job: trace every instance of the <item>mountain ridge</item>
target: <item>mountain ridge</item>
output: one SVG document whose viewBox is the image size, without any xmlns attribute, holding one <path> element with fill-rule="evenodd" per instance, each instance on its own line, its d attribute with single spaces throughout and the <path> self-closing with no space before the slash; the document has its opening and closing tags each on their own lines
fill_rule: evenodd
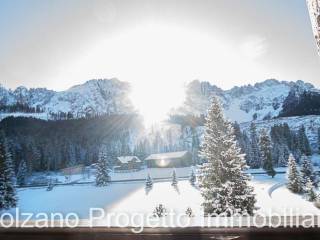
<svg viewBox="0 0 320 240">
<path fill-rule="evenodd" d="M 93 79 L 85 82 L 85 83 L 73 86 L 66 90 L 62 91 L 55 91 L 44 88 L 31 88 L 29 89 L 23 86 L 19 86 L 15 90 L 7 89 L 0 85 L 0 105 L 2 116 L 7 116 L 20 112 L 26 114 L 32 115 L 37 118 L 48 119 L 62 118 L 68 115 L 73 117 L 71 118 L 81 118 L 89 115 L 120 114 L 133 113 L 134 109 L 132 104 L 128 97 L 130 90 L 130 86 L 127 82 L 122 82 L 114 78 L 112 79 Z"/>
<path fill-rule="evenodd" d="M 224 108 L 225 114 L 231 121 L 245 122 L 255 120 L 259 120 L 277 117 L 279 116 L 283 109 L 283 104 L 291 91 L 296 91 L 298 95 L 305 91 L 310 92 L 320 92 L 312 84 L 303 82 L 302 80 L 292 81 L 281 81 L 274 79 L 268 79 L 264 81 L 256 83 L 253 85 L 236 86 L 228 90 L 224 90 L 207 82 L 202 82 L 198 80 L 195 80 L 189 83 L 186 88 L 186 97 L 185 101 L 181 107 L 172 111 L 176 114 L 185 115 L 197 115 L 195 116 L 205 115 L 210 103 L 211 97 L 215 95 L 219 98 Z"/>
<path fill-rule="evenodd" d="M 4 88 L 0 83 L 0 119 L 10 116 L 30 116 L 43 119 L 59 119 L 80 118 L 95 115 L 126 114 L 135 113 L 136 111 L 129 97 L 130 89 L 130 84 L 119 80 L 115 78 L 109 79 L 92 79 L 87 81 L 82 84 L 75 85 L 63 91 L 59 91 L 49 90 L 45 88 L 28 88 L 20 86 L 13 90 Z M 228 90 L 224 90 L 216 85 L 209 82 L 196 80 L 189 82 L 185 89 L 186 97 L 183 105 L 171 112 L 175 114 L 187 115 L 189 114 L 197 116 L 205 114 L 209 106 L 211 97 L 215 95 L 220 99 L 224 108 L 226 116 L 232 121 L 245 122 L 278 117 L 281 113 L 288 97 L 289 93 L 294 96 L 301 94 L 305 91 L 312 92 L 319 94 L 319 90 L 312 85 L 301 80 L 293 81 L 281 81 L 274 79 L 268 79 L 261 82 L 239 86 L 235 86 Z"/>
</svg>

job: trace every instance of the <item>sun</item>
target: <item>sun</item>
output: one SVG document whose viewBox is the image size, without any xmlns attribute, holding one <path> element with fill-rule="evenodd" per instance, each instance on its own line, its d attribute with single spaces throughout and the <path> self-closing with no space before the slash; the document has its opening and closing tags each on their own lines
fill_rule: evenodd
<svg viewBox="0 0 320 240">
<path fill-rule="evenodd" d="M 131 93 L 130 97 L 136 109 L 144 118 L 144 122 L 148 126 L 166 119 L 171 109 L 181 106 L 184 100 L 185 85 L 192 80 L 199 79 L 203 81 L 209 81 L 219 86 L 233 86 L 234 82 L 245 78 L 248 82 L 248 72 L 253 76 L 261 70 L 254 60 L 265 51 L 259 46 L 264 42 L 256 39 L 244 45 L 240 43 L 235 44 L 231 41 L 223 38 L 220 34 L 215 35 L 180 25 L 148 23 L 123 30 L 100 39 L 88 50 L 83 53 L 84 57 L 74 63 L 81 73 L 81 69 L 100 74 L 94 78 L 114 77 L 131 84 Z"/>
<path fill-rule="evenodd" d="M 144 118 L 146 126 L 149 126 L 165 119 L 171 109 L 180 106 L 184 100 L 184 84 L 187 80 L 192 79 L 184 74 L 186 66 L 190 66 L 191 69 L 192 61 L 187 54 L 190 50 L 190 35 L 188 38 L 188 33 L 178 28 L 152 24 L 134 29 L 126 33 L 116 41 L 123 46 L 122 50 L 130 60 L 127 59 L 126 69 L 130 72 L 130 76 L 126 76 L 132 83 L 132 91 L 131 98 L 133 103 Z"/>
</svg>

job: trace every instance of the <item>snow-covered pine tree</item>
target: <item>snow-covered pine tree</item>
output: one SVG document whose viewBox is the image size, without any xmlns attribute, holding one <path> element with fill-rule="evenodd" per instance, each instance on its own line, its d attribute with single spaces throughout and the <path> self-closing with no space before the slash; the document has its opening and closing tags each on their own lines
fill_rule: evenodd
<svg viewBox="0 0 320 240">
<path fill-rule="evenodd" d="M 287 123 L 283 123 L 281 126 L 281 133 L 282 137 L 281 142 L 286 145 L 289 149 L 292 147 L 293 139 L 292 135 L 293 135 L 291 130 L 290 129 L 289 125 Z M 288 160 L 288 157 L 287 158 Z"/>
<path fill-rule="evenodd" d="M 48 185 L 46 190 L 48 191 L 52 191 L 54 187 L 54 184 L 52 179 L 50 178 L 48 182 Z"/>
<path fill-rule="evenodd" d="M 20 186 L 22 186 L 26 184 L 26 180 L 28 172 L 25 160 L 23 159 L 22 159 L 18 167 L 17 178 L 17 184 Z"/>
<path fill-rule="evenodd" d="M 245 131 L 242 132 L 244 146 L 244 150 L 243 153 L 245 153 L 245 159 L 248 166 L 251 161 L 251 157 L 252 159 L 251 155 L 252 151 L 251 150 L 251 142 L 249 137 Z"/>
<path fill-rule="evenodd" d="M 7 209 L 12 207 L 16 207 L 17 203 L 17 199 L 16 190 L 14 185 L 15 181 L 14 173 L 12 164 L 12 160 L 11 155 L 8 148 L 4 132 L 0 130 L 0 209 Z"/>
<path fill-rule="evenodd" d="M 288 163 L 288 159 L 290 152 L 287 145 L 282 143 L 275 143 L 274 145 L 273 143 L 274 154 L 275 152 L 273 159 L 277 159 L 277 166 L 280 167 L 287 167 Z"/>
<path fill-rule="evenodd" d="M 271 141 L 267 132 L 266 129 L 262 129 L 260 135 L 260 139 L 259 143 L 261 158 L 262 162 L 262 166 L 266 173 L 273 178 L 276 174 L 276 173 L 273 167 L 273 163 L 271 145 Z"/>
<path fill-rule="evenodd" d="M 153 212 L 153 216 L 156 217 L 160 218 L 163 217 L 167 215 L 167 210 L 164 206 L 163 204 L 158 204 L 160 205 L 157 205 Z"/>
<path fill-rule="evenodd" d="M 308 179 L 312 182 L 313 186 L 315 186 L 317 185 L 316 176 L 314 172 L 312 163 L 310 159 L 307 156 L 303 155 L 302 154 L 301 161 L 301 178 L 302 184 L 305 188 L 308 181 Z"/>
<path fill-rule="evenodd" d="M 194 216 L 192 209 L 189 207 L 186 209 L 185 215 L 186 213 L 186 216 L 190 217 L 190 218 Z"/>
<path fill-rule="evenodd" d="M 301 177 L 298 169 L 296 163 L 296 161 L 293 155 L 291 154 L 289 155 L 288 164 L 288 181 L 287 185 L 288 189 L 295 193 L 301 193 L 303 189 L 302 188 Z"/>
<path fill-rule="evenodd" d="M 106 186 L 108 185 L 110 181 L 110 177 L 108 173 L 108 156 L 105 149 L 101 149 L 99 154 L 99 158 L 97 163 L 96 176 L 96 186 Z"/>
<path fill-rule="evenodd" d="M 67 156 L 69 160 L 68 161 L 68 166 L 70 166 L 71 167 L 76 165 L 77 163 L 76 153 L 76 149 L 75 146 L 70 143 L 66 146 L 68 146 L 67 153 L 68 151 Z"/>
<path fill-rule="evenodd" d="M 241 148 L 243 154 L 244 152 L 245 154 L 245 146 L 243 134 L 241 131 L 240 126 L 238 123 L 239 122 L 234 122 L 234 125 L 233 123 L 235 138 L 239 147 Z"/>
<path fill-rule="evenodd" d="M 148 173 L 145 184 L 145 188 L 147 195 L 152 188 L 153 186 L 153 181 L 150 174 Z"/>
<path fill-rule="evenodd" d="M 196 175 L 193 168 L 192 168 L 190 173 L 189 180 L 190 184 L 193 186 L 195 186 L 196 182 Z"/>
<path fill-rule="evenodd" d="M 172 175 L 172 180 L 171 184 L 173 187 L 177 187 L 178 183 L 176 172 L 176 171 L 174 168 Z"/>
<path fill-rule="evenodd" d="M 305 188 L 306 196 L 308 200 L 308 201 L 312 201 L 312 202 L 316 200 L 317 196 L 314 190 L 314 188 L 313 183 L 309 177 L 306 182 Z"/>
<path fill-rule="evenodd" d="M 301 153 L 306 155 L 309 156 L 311 155 L 311 149 L 310 144 L 305 131 L 305 127 L 302 125 L 298 131 L 299 146 Z"/>
<path fill-rule="evenodd" d="M 250 147 L 251 149 L 249 166 L 251 167 L 249 168 L 255 168 L 253 169 L 260 168 L 261 166 L 261 161 L 259 148 L 258 141 L 256 126 L 254 122 L 252 122 L 250 126 L 250 134 L 251 142 L 250 140 L 251 145 Z"/>
<path fill-rule="evenodd" d="M 292 150 L 291 148 L 293 155 L 294 155 L 295 159 L 299 160 L 300 159 L 302 154 L 300 141 L 299 138 L 299 137 L 297 133 L 293 133 L 292 140 Z"/>
<path fill-rule="evenodd" d="M 147 149 L 146 151 L 147 145 L 146 147 L 147 143 L 145 139 L 144 141 L 140 141 L 134 148 L 133 155 L 136 156 L 140 159 L 144 160 L 146 158 L 147 154 Z"/>
<path fill-rule="evenodd" d="M 192 130 L 192 145 L 191 149 L 193 164 L 199 164 L 199 150 L 200 142 L 196 131 L 193 127 Z"/>
<path fill-rule="evenodd" d="M 244 157 L 236 143 L 232 125 L 230 122 L 226 121 L 223 115 L 221 106 L 217 99 L 213 98 L 211 106 L 208 111 L 205 126 L 204 140 L 201 147 L 201 157 L 207 161 L 202 166 L 200 170 L 199 181 L 199 185 L 204 201 L 202 205 L 206 215 L 227 214 L 225 215 L 242 214 L 253 214 L 255 202 L 256 202 L 252 187 L 248 185 L 249 177 L 243 172 L 247 168 Z"/>
</svg>

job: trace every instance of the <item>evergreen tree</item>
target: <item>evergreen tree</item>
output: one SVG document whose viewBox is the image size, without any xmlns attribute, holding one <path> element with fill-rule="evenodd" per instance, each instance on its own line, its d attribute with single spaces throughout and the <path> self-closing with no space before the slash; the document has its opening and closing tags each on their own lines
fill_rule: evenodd
<svg viewBox="0 0 320 240">
<path fill-rule="evenodd" d="M 52 179 L 50 178 L 49 182 L 48 180 L 48 185 L 46 191 L 52 191 L 54 186 Z"/>
<path fill-rule="evenodd" d="M 299 144 L 299 148 L 302 154 L 304 154 L 308 156 L 310 156 L 312 152 L 311 153 L 311 149 L 310 144 L 305 131 L 305 127 L 302 125 L 299 130 L 298 133 Z"/>
<path fill-rule="evenodd" d="M 177 176 L 176 175 L 176 171 L 174 168 L 172 175 L 172 181 L 171 185 L 175 187 L 177 187 L 178 183 Z"/>
<path fill-rule="evenodd" d="M 252 154 L 251 147 L 251 143 L 250 139 L 245 131 L 242 133 L 243 139 L 244 148 L 242 152 L 243 153 L 245 154 L 245 158 L 247 165 L 249 165 L 251 161 L 251 152 Z"/>
<path fill-rule="evenodd" d="M 147 195 L 152 188 L 153 186 L 153 181 L 149 173 L 148 174 L 146 179 L 145 188 Z"/>
<path fill-rule="evenodd" d="M 256 130 L 256 126 L 254 122 L 252 122 L 250 126 L 251 147 L 250 159 L 249 166 L 252 168 L 260 168 L 261 166 L 261 161 L 259 149 L 258 143 L 258 139 Z"/>
<path fill-rule="evenodd" d="M 294 154 L 295 159 L 298 159 L 298 161 L 301 157 L 302 153 L 301 149 L 301 145 L 298 134 L 294 133 L 293 136 L 292 150 L 293 156 Z"/>
<path fill-rule="evenodd" d="M 23 160 L 22 160 L 19 165 L 17 175 L 17 184 L 20 186 L 22 186 L 26 184 L 26 180 L 28 172 L 26 164 L 27 163 Z"/>
<path fill-rule="evenodd" d="M 273 167 L 272 153 L 271 150 L 271 142 L 268 134 L 266 130 L 264 129 L 262 129 L 259 143 L 261 156 L 262 164 L 263 168 L 267 173 L 270 176 L 272 176 L 272 179 L 276 174 L 276 173 Z"/>
<path fill-rule="evenodd" d="M 281 125 L 282 127 L 282 133 L 283 139 L 283 143 L 286 144 L 289 149 L 291 149 L 293 140 L 292 137 L 292 131 L 290 129 L 289 125 L 286 123 L 285 123 Z"/>
<path fill-rule="evenodd" d="M 193 168 L 192 167 L 191 172 L 189 177 L 189 181 L 192 186 L 195 186 L 196 182 L 196 176 Z"/>
<path fill-rule="evenodd" d="M 288 146 L 282 143 L 277 144 L 276 142 L 274 145 L 273 143 L 273 159 L 276 159 L 277 165 L 277 166 L 282 167 L 287 167 L 288 163 L 288 158 L 290 153 L 289 150 Z"/>
<path fill-rule="evenodd" d="M 108 172 L 108 165 L 107 160 L 108 162 L 108 157 L 105 150 L 101 150 L 99 155 L 99 159 L 97 164 L 96 175 L 96 186 L 106 186 L 109 184 L 110 180 L 110 178 Z"/>
<path fill-rule="evenodd" d="M 312 179 L 307 179 L 306 185 L 305 186 L 305 190 L 308 201 L 312 201 L 312 202 L 316 200 L 317 196 L 314 190 L 314 186 L 312 181 L 310 180 Z"/>
<path fill-rule="evenodd" d="M 318 153 L 320 153 L 320 128 L 318 128 Z"/>
<path fill-rule="evenodd" d="M 160 218 L 163 217 L 167 215 L 167 210 L 164 206 L 163 204 L 158 204 L 160 205 L 157 205 L 153 212 L 153 216 L 156 217 Z"/>
<path fill-rule="evenodd" d="M 193 127 L 192 129 L 192 154 L 193 164 L 199 164 L 199 149 L 200 143 L 199 139 L 197 135 L 197 133 Z"/>
<path fill-rule="evenodd" d="M 189 207 L 188 207 L 185 212 L 186 216 L 190 217 L 190 218 L 194 216 L 192 209 Z"/>
<path fill-rule="evenodd" d="M 17 199 L 15 186 L 14 185 L 15 181 L 13 168 L 12 163 L 11 155 L 8 149 L 8 147 L 5 136 L 3 131 L 1 131 L 0 134 L 0 209 L 7 209 L 12 207 L 16 207 L 17 203 Z"/>
<path fill-rule="evenodd" d="M 75 146 L 70 143 L 66 146 L 68 146 L 67 154 L 68 160 L 68 166 L 72 166 L 71 167 L 76 165 L 77 163 L 76 155 L 76 151 Z"/>
<path fill-rule="evenodd" d="M 145 141 L 141 141 L 135 146 L 133 154 L 139 158 L 139 159 L 143 160 L 147 157 L 146 140 Z"/>
<path fill-rule="evenodd" d="M 153 144 L 153 152 L 155 153 L 159 153 L 163 152 L 164 144 L 163 139 L 159 131 L 156 131 L 155 133 L 154 140 L 152 146 Z"/>
<path fill-rule="evenodd" d="M 300 193 L 302 192 L 302 188 L 301 177 L 298 169 L 296 164 L 296 160 L 294 158 L 292 154 L 290 154 L 288 161 L 288 183 L 287 185 L 288 189 L 295 193 Z"/>
<path fill-rule="evenodd" d="M 274 164 L 275 165 L 281 167 L 285 167 L 287 166 L 287 162 L 290 152 L 290 150 L 293 150 L 293 135 L 289 128 L 288 124 L 284 123 L 286 124 L 275 125 L 271 127 L 270 133 L 272 145 L 272 156 Z"/>
<path fill-rule="evenodd" d="M 204 200 L 203 205 L 205 214 L 211 215 L 214 214 L 223 214 L 232 215 L 236 213 L 241 214 L 253 214 L 255 201 L 255 197 L 253 193 L 253 188 L 248 185 L 249 177 L 243 172 L 247 168 L 244 157 L 236 143 L 233 128 L 231 123 L 225 120 L 221 107 L 217 99 L 213 98 L 212 104 L 208 111 L 205 126 L 204 140 L 201 147 L 201 156 L 207 161 L 202 166 L 200 170 L 199 181 L 199 186 Z"/>
<path fill-rule="evenodd" d="M 169 128 L 166 132 L 166 138 L 168 145 L 167 143 L 168 147 L 167 145 L 168 152 L 170 152 L 174 151 L 173 136 L 171 128 L 170 130 Z"/>
<path fill-rule="evenodd" d="M 314 172 L 312 163 L 310 159 L 306 156 L 304 154 L 301 158 L 301 163 L 302 161 L 301 168 L 301 177 L 302 185 L 305 187 L 309 179 L 312 183 L 314 187 L 315 186 L 317 185 L 316 180 L 316 176 Z"/>
<path fill-rule="evenodd" d="M 233 125 L 234 129 L 235 138 L 239 147 L 241 148 L 243 154 L 244 152 L 245 154 L 245 145 L 243 133 L 241 131 L 240 126 L 236 121 Z"/>
</svg>

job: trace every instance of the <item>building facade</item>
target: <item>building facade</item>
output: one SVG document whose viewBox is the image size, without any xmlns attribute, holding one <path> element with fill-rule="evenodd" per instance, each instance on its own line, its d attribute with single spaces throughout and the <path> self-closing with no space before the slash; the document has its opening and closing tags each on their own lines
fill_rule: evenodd
<svg viewBox="0 0 320 240">
<path fill-rule="evenodd" d="M 170 168 L 175 167 L 175 168 L 191 166 L 192 164 L 192 155 L 187 151 L 181 151 L 179 152 L 171 152 L 155 154 L 152 154 L 145 159 L 145 160 L 147 164 L 148 168 Z"/>
<path fill-rule="evenodd" d="M 142 162 L 138 157 L 134 156 L 122 156 L 117 158 L 117 162 L 116 164 L 117 166 L 113 168 L 117 171 L 134 170 L 140 170 L 142 166 Z"/>
</svg>

